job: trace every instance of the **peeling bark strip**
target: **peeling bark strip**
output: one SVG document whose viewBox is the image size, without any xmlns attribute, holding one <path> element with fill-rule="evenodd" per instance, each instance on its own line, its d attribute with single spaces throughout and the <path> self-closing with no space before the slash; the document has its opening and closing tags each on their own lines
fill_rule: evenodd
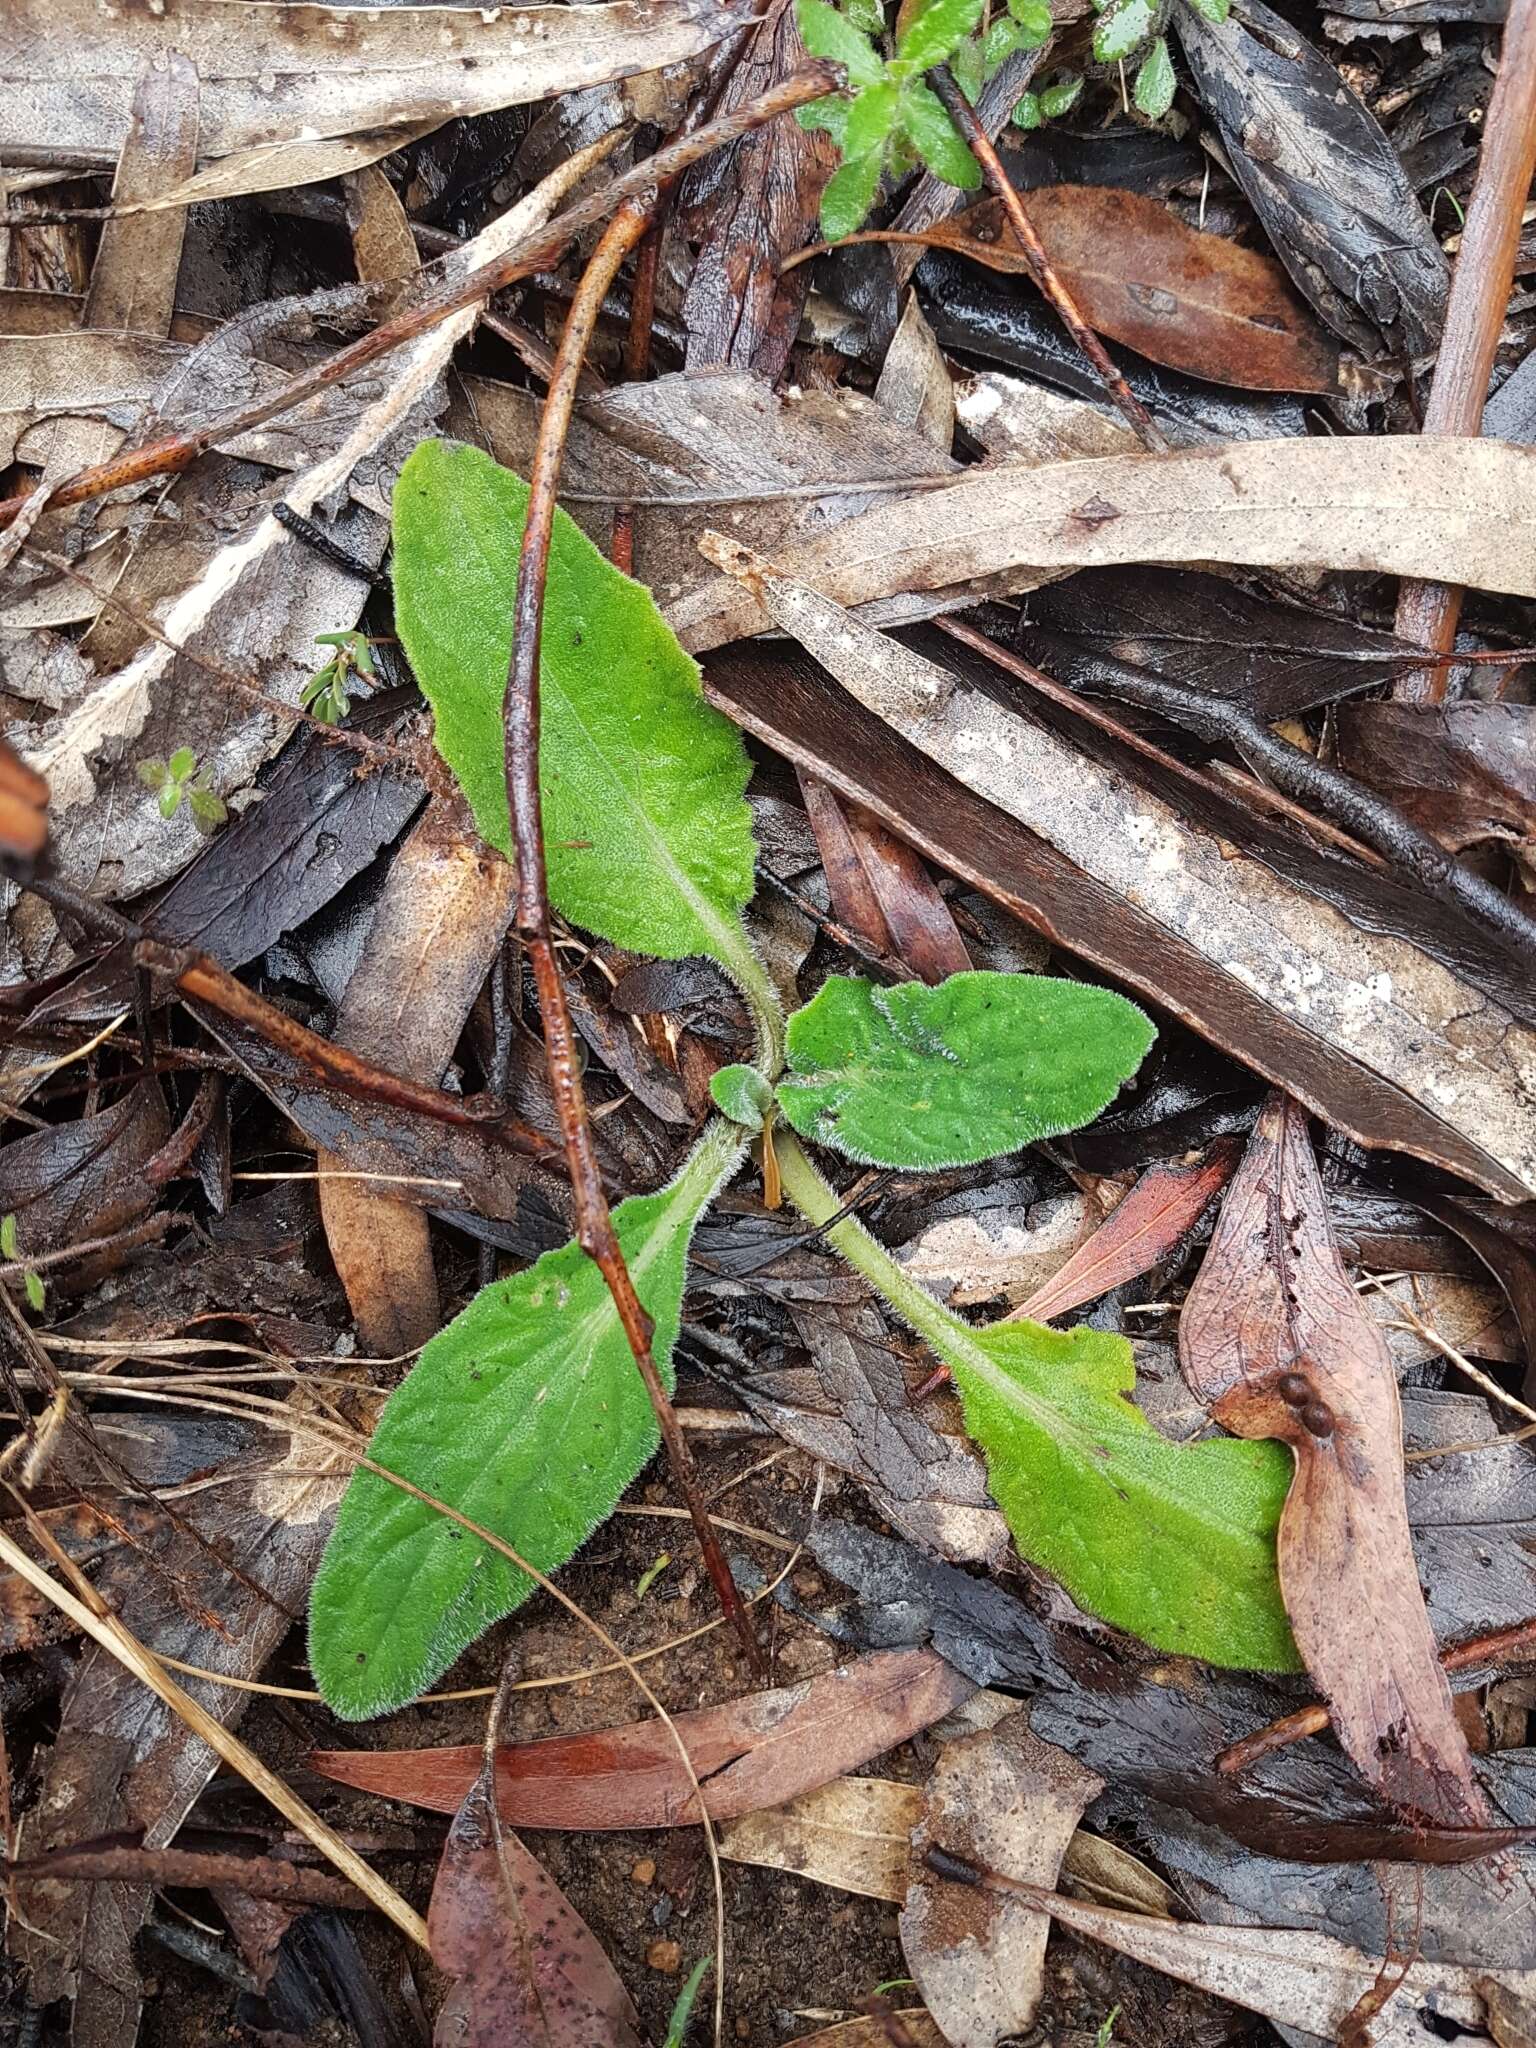
<svg viewBox="0 0 1536 2048">
<path fill-rule="evenodd" d="M 83 153 L 88 161 L 118 152 L 129 130 L 136 81 L 146 63 L 175 50 L 194 64 L 201 87 L 198 155 L 203 161 L 301 138 L 307 142 L 477 114 L 688 60 L 744 24 L 745 11 L 709 0 L 614 0 L 594 6 L 352 8 L 309 5 L 274 7 L 265 0 L 157 0 L 157 4 L 105 6 L 101 0 L 8 0 L 0 13 L 0 150 L 14 163 L 17 149 Z M 273 182 L 290 183 L 286 168 Z"/>
<path fill-rule="evenodd" d="M 1124 563 L 1224 562 L 1275 569 L 1310 567 L 1414 575 L 1424 571 L 1478 588 L 1536 597 L 1536 450 L 1500 443 L 1384 436 L 1371 439 L 1283 440 L 999 470 L 981 466 L 943 488 L 885 501 L 786 550 L 774 566 L 846 606 L 994 577 L 994 596 L 1033 588 L 1055 571 Z M 765 628 L 764 611 L 744 591 L 714 580 L 667 610 L 684 645 L 696 654 Z"/>
<path fill-rule="evenodd" d="M 1219 975 L 1214 992 L 1184 1013 L 1197 1030 L 1222 1042 L 1222 987 L 1259 1001 L 1278 1023 L 1368 1070 L 1422 1113 L 1395 1143 L 1424 1157 L 1449 1159 L 1505 1200 L 1536 1192 L 1536 1034 L 1406 941 L 1362 931 L 1337 911 L 1236 850 L 1190 828 L 1171 807 L 965 683 L 729 541 L 710 535 L 701 550 L 746 583 L 742 599 L 760 622 L 766 612 L 825 666 L 851 695 L 979 796 L 1018 821 L 1165 933 L 1171 946 L 1200 955 Z M 1363 1131 L 1343 1096 L 1318 1105 L 1329 1119 L 1370 1145 L 1384 1142 L 1380 1128 Z M 1309 1091 L 1274 1071 L 1275 1049 L 1250 1036 L 1241 1056 L 1307 1099 Z M 1067 930 L 1062 941 L 1093 955 L 1093 936 Z M 1155 1001 L 1166 1001 L 1166 981 L 1144 986 Z M 1431 1139 L 1436 1127 L 1446 1135 L 1438 1154 Z"/>
</svg>

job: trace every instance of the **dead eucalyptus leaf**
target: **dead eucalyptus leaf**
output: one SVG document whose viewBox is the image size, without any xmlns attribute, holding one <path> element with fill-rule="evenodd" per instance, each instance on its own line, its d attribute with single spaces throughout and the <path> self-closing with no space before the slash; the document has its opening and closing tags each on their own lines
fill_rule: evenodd
<svg viewBox="0 0 1536 2048">
<path fill-rule="evenodd" d="M 1402 1421 L 1395 1374 L 1383 1333 L 1351 1287 L 1333 1240 L 1304 1111 L 1278 1093 L 1267 1101 L 1223 1205 L 1215 1234 L 1179 1320 L 1179 1358 L 1186 1380 L 1217 1421 L 1239 1436 L 1280 1439 L 1293 1451 L 1297 1469 L 1278 1527 L 1278 1563 L 1283 1597 L 1307 1670 L 1331 1706 L 1335 1732 L 1368 1783 L 1400 1811 L 1430 1823 L 1458 1827 L 1488 1825 L 1490 1812 L 1478 1786 L 1426 1614 L 1409 1532 L 1401 1453 Z"/>
<path fill-rule="evenodd" d="M 931 592 L 985 578 L 994 595 L 1030 589 L 1059 570 L 1132 562 L 1216 562 L 1428 576 L 1527 597 L 1536 596 L 1536 450 L 1494 442 L 1383 435 L 1368 439 L 1278 440 L 1006 470 L 982 468 L 914 496 L 889 497 L 777 553 L 778 569 L 844 605 L 861 606 L 896 593 Z M 663 607 L 685 645 L 697 653 L 764 629 L 764 612 L 747 591 L 719 578 Z"/>
</svg>

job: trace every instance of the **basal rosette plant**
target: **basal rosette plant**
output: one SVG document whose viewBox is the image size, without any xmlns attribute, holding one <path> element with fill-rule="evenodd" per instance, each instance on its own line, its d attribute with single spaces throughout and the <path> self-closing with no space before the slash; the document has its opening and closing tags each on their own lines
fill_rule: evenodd
<svg viewBox="0 0 1536 2048">
<path fill-rule="evenodd" d="M 1109 991 L 1041 976 L 967 972 L 934 988 L 833 977 L 788 1023 L 742 923 L 755 869 L 745 751 L 738 731 L 703 700 L 698 673 L 643 587 L 622 576 L 561 513 L 550 557 L 544 628 L 541 769 L 552 903 L 571 922 L 632 951 L 712 957 L 742 989 L 756 1022 L 756 1057 L 714 1077 L 715 1116 L 667 1187 L 620 1203 L 613 1217 L 639 1296 L 655 1320 L 654 1358 L 670 1386 L 691 1232 L 756 1135 L 773 1150 L 786 1194 L 948 1365 L 1020 1553 L 1051 1571 L 1085 1608 L 1165 1649 L 1236 1667 L 1295 1668 L 1295 1651 L 1275 1575 L 1275 1530 L 1290 1470 L 1278 1446 L 1224 1438 L 1175 1446 L 1135 1408 L 1132 1350 L 1117 1336 L 1017 1322 L 977 1329 L 917 1287 L 841 1204 L 801 1139 L 854 1160 L 918 1171 L 991 1158 L 1091 1121 L 1134 1073 L 1152 1042 L 1152 1025 L 1132 1003 Z M 309 1657 L 324 1698 L 345 1719 L 384 1713 L 420 1694 L 482 1631 L 527 1599 L 534 1581 L 460 1522 L 382 1476 L 393 1473 L 549 1574 L 573 1555 L 657 1450 L 657 1426 L 598 1267 L 571 1243 L 516 1276 L 491 1283 L 433 1340 L 383 1409 L 368 1455 L 346 1493 L 312 1596 Z M 415 450 L 398 482 L 394 504 L 396 624 L 436 722 L 436 741 L 489 843 L 509 848 L 501 712 L 526 485 L 477 450 L 431 441 Z"/>
</svg>

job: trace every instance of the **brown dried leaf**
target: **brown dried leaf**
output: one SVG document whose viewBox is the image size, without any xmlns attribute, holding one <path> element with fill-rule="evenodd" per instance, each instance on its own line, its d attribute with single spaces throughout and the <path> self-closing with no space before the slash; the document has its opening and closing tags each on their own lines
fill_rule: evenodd
<svg viewBox="0 0 1536 2048">
<path fill-rule="evenodd" d="M 1426 1614 L 1409 1534 L 1402 1465 L 1402 1422 L 1396 1379 L 1383 1335 L 1351 1288 L 1335 1247 L 1304 1111 L 1278 1093 L 1268 1100 L 1226 1199 L 1214 1238 L 1180 1318 L 1180 1360 L 1186 1379 L 1220 1424 L 1241 1436 L 1278 1438 L 1291 1446 L 1297 1469 L 1278 1530 L 1278 1564 L 1287 1611 L 1309 1672 L 1330 1705 L 1339 1740 L 1368 1782 L 1400 1811 L 1428 1822 L 1459 1826 L 1488 1824 L 1490 1813 L 1477 1785 Z"/>
<path fill-rule="evenodd" d="M 1133 562 L 1218 562 L 1430 576 L 1524 596 L 1536 596 L 1536 517 L 1531 510 L 1536 451 L 1492 442 L 1381 435 L 1367 439 L 1288 439 L 1106 459 L 1088 470 L 1075 461 L 1001 472 L 982 466 L 951 483 L 907 496 L 885 497 L 863 513 L 829 523 L 776 556 L 780 569 L 840 603 L 857 607 L 900 593 L 936 592 L 985 577 L 995 595 L 1030 589 L 1059 570 Z M 659 592 L 673 628 L 695 654 L 765 629 L 764 608 L 727 578 L 716 578 L 676 602 Z"/>
<path fill-rule="evenodd" d="M 852 1769 L 943 1717 L 976 1689 L 929 1650 L 878 1652 L 814 1680 L 674 1717 L 713 1818 L 724 1819 L 786 1801 Z M 612 1730 L 504 1747 L 497 1755 L 498 1813 L 511 1826 L 599 1829 L 689 1825 L 696 1800 L 669 1729 L 655 1720 Z M 439 1811 L 455 1811 L 479 1768 L 479 1747 L 392 1751 L 321 1751 L 310 1754 L 311 1767 L 339 1782 Z"/>
<path fill-rule="evenodd" d="M 820 851 L 833 911 L 870 949 L 898 957 L 920 978 L 934 984 L 972 964 L 949 909 L 918 853 L 889 832 L 881 821 L 854 804 L 845 807 L 828 785 L 803 775 L 801 783 L 806 809 Z"/>
<path fill-rule="evenodd" d="M 451 1058 L 471 1006 L 501 946 L 511 916 L 515 870 L 481 842 L 455 804 L 436 798 L 393 859 L 361 959 L 343 996 L 332 1037 L 336 1043 L 411 1080 L 437 1084 Z M 350 1302 L 364 1349 L 376 1356 L 397 1356 L 425 1344 L 442 1321 L 427 1218 L 421 1207 L 346 1174 L 344 1158 L 322 1149 L 317 1154 L 321 1211 L 331 1255 Z"/>
<path fill-rule="evenodd" d="M 643 2038 L 634 2006 L 596 1937 L 545 1870 L 514 1835 L 501 1827 L 492 1804 L 487 1772 L 478 1772 L 453 1820 L 434 1884 L 428 1922 L 433 1961 L 455 1981 L 436 2023 L 434 2038 L 439 2048 L 501 2048 L 513 2040 L 523 2048 L 639 2048 Z"/>
<path fill-rule="evenodd" d="M 1158 362 L 1213 382 L 1251 389 L 1326 393 L 1339 391 L 1339 354 L 1274 260 L 1221 236 L 1190 228 L 1156 198 L 1088 183 L 1037 187 L 1028 193 L 1027 211 L 1052 263 L 1092 328 Z M 924 239 L 1001 271 L 1028 276 L 1029 267 L 996 198 L 988 198 L 928 230 Z"/>
<path fill-rule="evenodd" d="M 1084 1809 L 1103 1789 L 1103 1781 L 1064 1753 L 1032 1735 L 1024 1712 L 1014 1712 L 995 1726 L 947 1744 L 927 1784 L 925 1816 L 912 1835 L 912 1876 L 900 1922 L 903 1953 L 929 2009 L 952 2048 L 985 2048 L 1031 2027 L 1043 1992 L 1048 1918 L 1015 1896 L 938 1880 L 922 1861 L 928 1848 L 940 1848 L 1016 1879 L 1053 1888 L 1066 1847 Z"/>
</svg>

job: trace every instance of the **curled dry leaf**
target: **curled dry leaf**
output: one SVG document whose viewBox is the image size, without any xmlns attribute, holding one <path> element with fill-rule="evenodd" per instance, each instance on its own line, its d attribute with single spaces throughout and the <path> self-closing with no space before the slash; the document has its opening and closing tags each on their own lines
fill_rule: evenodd
<svg viewBox="0 0 1536 2048">
<path fill-rule="evenodd" d="M 996 1726 L 947 1744 L 927 1784 L 924 1817 L 912 1834 L 912 1874 L 899 1925 L 903 1950 L 920 1992 L 952 2048 L 988 2048 L 1031 2027 L 1043 1992 L 1047 1918 L 1020 1898 L 945 1882 L 929 1873 L 923 1859 L 930 1848 L 941 1849 L 1030 1883 L 1054 1888 L 1068 1842 L 1086 1805 L 1103 1789 L 1103 1780 L 1031 1733 L 1025 1713 L 1015 1711 Z"/>
<path fill-rule="evenodd" d="M 1133 192 L 1076 183 L 1032 189 L 1027 211 L 1052 264 L 1091 327 L 1158 363 L 1210 381 L 1259 390 L 1335 393 L 1342 387 L 1338 347 L 1320 330 L 1278 263 L 1227 238 L 1190 228 L 1158 200 Z M 922 239 L 1005 273 L 1030 275 L 1029 265 L 994 197 L 928 229 Z"/>
<path fill-rule="evenodd" d="M 484 846 L 457 805 L 437 798 L 396 855 L 374 916 L 365 950 L 342 999 L 333 1036 L 335 1042 L 410 1079 L 436 1084 L 448 1064 L 471 1006 L 501 946 L 512 913 L 513 867 Z M 426 1213 L 419 1207 L 357 1179 L 324 1177 L 347 1166 L 345 1154 L 319 1151 L 321 1213 L 333 1262 L 347 1292 L 365 1351 L 390 1358 L 424 1345 L 442 1323 Z"/>
<path fill-rule="evenodd" d="M 104 13 L 93 0 L 15 0 L 0 19 L 0 151 L 45 141 L 62 154 L 117 152 L 128 130 L 135 81 L 145 63 L 174 50 L 194 64 L 201 83 L 199 157 L 205 162 L 247 152 L 239 177 L 189 181 L 156 202 L 175 205 L 328 178 L 375 160 L 401 144 L 403 127 L 422 133 L 442 122 L 686 61 L 743 23 L 724 0 L 617 0 L 573 12 L 565 7 L 303 7 L 277 10 L 256 0 L 224 0 L 212 11 L 192 0 Z M 352 137 L 345 149 L 318 147 Z"/>
<path fill-rule="evenodd" d="M 439 2048 L 498 2048 L 514 2040 L 528 2048 L 641 2048 L 643 2037 L 633 2003 L 594 1934 L 539 1862 L 511 1832 L 503 1829 L 494 1809 L 487 1770 L 478 1772 L 452 1822 L 434 1884 L 428 1922 L 433 1960 L 454 1982 L 438 2018 L 434 2038 Z"/>
<path fill-rule="evenodd" d="M 1297 1469 L 1278 1529 L 1278 1560 L 1283 1596 L 1307 1669 L 1328 1700 L 1339 1739 L 1368 1782 L 1403 1813 L 1452 1827 L 1489 1822 L 1426 1615 L 1410 1538 L 1401 1462 L 1402 1422 L 1395 1375 L 1383 1334 L 1351 1288 L 1333 1241 L 1304 1111 L 1278 1094 L 1267 1102 L 1228 1195 L 1211 1246 L 1180 1316 L 1180 1362 L 1191 1388 L 1223 1426 L 1242 1436 L 1279 1438 L 1292 1449 Z"/>
<path fill-rule="evenodd" d="M 787 1800 L 857 1766 L 943 1717 L 976 1689 L 930 1650 L 880 1652 L 814 1680 L 674 1717 L 713 1818 L 724 1819 Z M 599 1829 L 686 1825 L 697 1819 L 694 1794 L 668 1729 L 652 1720 L 602 1732 L 504 1747 L 497 1756 L 497 1805 L 502 1819 L 514 1826 Z M 410 1751 L 320 1751 L 310 1757 L 311 1766 L 339 1782 L 439 1811 L 454 1811 L 479 1767 L 479 1748 L 451 1747 Z"/>
</svg>

